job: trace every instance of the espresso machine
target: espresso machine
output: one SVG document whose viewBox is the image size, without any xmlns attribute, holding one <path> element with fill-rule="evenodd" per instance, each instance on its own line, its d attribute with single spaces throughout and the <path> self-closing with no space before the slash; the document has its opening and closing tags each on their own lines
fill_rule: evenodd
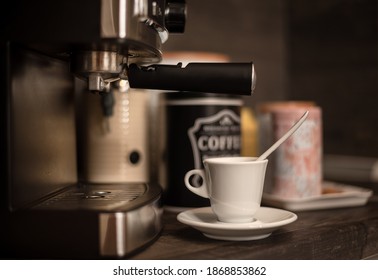
<svg viewBox="0 0 378 280">
<path fill-rule="evenodd" d="M 89 182 L 81 179 L 81 169 L 79 165 L 81 126 L 77 125 L 78 116 L 89 113 L 77 101 L 77 94 L 85 94 L 87 99 L 100 97 L 105 120 L 112 115 L 114 100 L 112 95 L 134 88 L 207 92 L 251 95 L 255 85 L 255 72 L 252 63 L 191 63 L 187 65 L 158 65 L 162 57 L 162 45 L 172 33 L 184 33 L 186 17 L 186 0 L 71 0 L 59 1 L 39 0 L 7 1 L 4 8 L 0 26 L 1 33 L 0 60 L 1 73 L 0 114 L 1 125 L 0 148 L 1 179 L 0 214 L 1 227 L 0 240 L 0 258 L 122 258 L 145 247 L 157 238 L 162 228 L 162 190 L 154 180 L 133 180 L 98 182 Z M 140 160 L 138 154 L 132 153 L 127 159 L 135 163 Z"/>
</svg>

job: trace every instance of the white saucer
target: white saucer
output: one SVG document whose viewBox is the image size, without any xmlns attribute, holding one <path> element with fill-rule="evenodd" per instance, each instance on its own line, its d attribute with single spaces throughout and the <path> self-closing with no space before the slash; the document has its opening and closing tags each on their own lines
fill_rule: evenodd
<svg viewBox="0 0 378 280">
<path fill-rule="evenodd" d="M 236 241 L 243 241 L 263 239 L 271 235 L 272 232 L 278 228 L 293 222 L 297 219 L 297 215 L 288 211 L 274 208 L 262 207 L 259 209 L 255 216 L 256 220 L 254 222 L 246 223 L 226 223 L 218 221 L 215 215 L 212 211 L 210 207 L 204 207 L 185 211 L 177 215 L 177 220 L 202 232 L 206 236 L 214 239 Z"/>
</svg>

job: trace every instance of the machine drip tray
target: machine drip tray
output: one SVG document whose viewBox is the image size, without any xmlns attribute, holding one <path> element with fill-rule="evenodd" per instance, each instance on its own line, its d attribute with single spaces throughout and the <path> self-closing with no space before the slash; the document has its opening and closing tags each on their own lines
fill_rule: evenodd
<svg viewBox="0 0 378 280">
<path fill-rule="evenodd" d="M 124 184 L 99 184 L 74 186 L 46 199 L 27 209 L 14 212 L 10 221 L 10 226 L 12 230 L 10 247 L 15 255 L 30 258 L 67 258 L 71 259 L 92 258 L 123 258 L 152 242 L 158 235 L 162 228 L 162 220 L 161 190 L 159 186 L 141 183 L 126 183 Z"/>
<path fill-rule="evenodd" d="M 149 185 L 136 183 L 137 184 L 116 184 L 112 185 L 102 184 L 82 184 L 77 187 L 71 188 L 63 192 L 48 199 L 34 207 L 35 209 L 54 210 L 69 210 L 76 209 L 106 211 L 112 211 L 118 209 L 123 209 L 123 211 L 130 208 L 130 204 L 144 204 L 145 199 L 150 198 L 147 192 L 151 191 Z"/>
</svg>

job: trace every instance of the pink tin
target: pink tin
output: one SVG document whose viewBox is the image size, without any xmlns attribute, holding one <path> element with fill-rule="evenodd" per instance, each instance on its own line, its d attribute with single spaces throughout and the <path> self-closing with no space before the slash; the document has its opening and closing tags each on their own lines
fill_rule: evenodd
<svg viewBox="0 0 378 280">
<path fill-rule="evenodd" d="M 322 120 L 321 108 L 315 106 L 287 106 L 279 106 L 271 110 L 273 138 L 276 139 L 280 138 L 303 114 L 308 109 L 309 114 L 306 120 L 300 128 L 284 143 L 276 150 L 273 162 L 274 166 L 274 177 L 272 187 L 269 192 L 282 198 L 302 198 L 320 195 L 322 191 Z"/>
</svg>

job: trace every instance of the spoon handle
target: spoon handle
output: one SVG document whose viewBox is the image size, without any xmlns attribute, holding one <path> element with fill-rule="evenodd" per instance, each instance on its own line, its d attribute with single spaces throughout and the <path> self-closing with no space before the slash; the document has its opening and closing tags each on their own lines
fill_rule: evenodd
<svg viewBox="0 0 378 280">
<path fill-rule="evenodd" d="M 261 155 L 256 159 L 256 161 L 265 159 L 275 150 L 285 141 L 287 140 L 287 138 L 291 136 L 302 124 L 306 119 L 309 113 L 309 111 L 306 111 L 303 115 L 297 122 L 296 124 L 292 126 L 290 130 L 288 131 L 278 140 L 267 150 Z"/>
</svg>

